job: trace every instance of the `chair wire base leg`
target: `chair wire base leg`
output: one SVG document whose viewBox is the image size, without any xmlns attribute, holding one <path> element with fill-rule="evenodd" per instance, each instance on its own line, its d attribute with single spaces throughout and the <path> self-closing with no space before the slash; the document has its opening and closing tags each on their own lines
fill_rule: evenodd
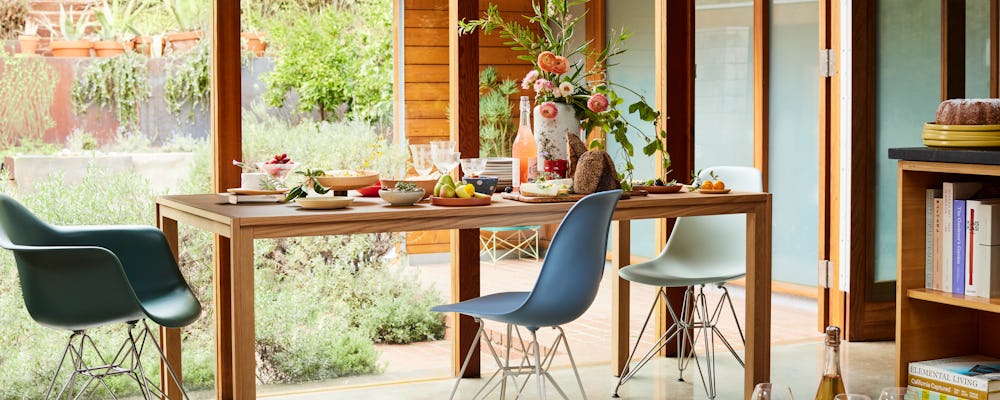
<svg viewBox="0 0 1000 400">
<path fill-rule="evenodd" d="M 619 398 L 619 389 L 629 380 L 645 365 L 655 357 L 670 342 L 677 339 L 682 346 L 679 351 L 683 354 L 684 345 L 692 342 L 687 332 L 690 327 L 689 317 L 685 311 L 688 307 L 688 298 L 691 290 L 686 290 L 683 304 L 682 314 L 678 316 L 667 297 L 665 288 L 660 288 L 657 293 L 657 297 L 652 304 L 628 358 L 629 362 L 624 366 L 612 397 Z M 657 301 L 663 301 L 674 322 L 657 340 L 653 345 L 634 366 L 630 364 L 636 354 L 645 330 L 648 325 L 653 313 L 656 309 Z M 683 381 L 682 377 L 678 380 Z"/>
</svg>

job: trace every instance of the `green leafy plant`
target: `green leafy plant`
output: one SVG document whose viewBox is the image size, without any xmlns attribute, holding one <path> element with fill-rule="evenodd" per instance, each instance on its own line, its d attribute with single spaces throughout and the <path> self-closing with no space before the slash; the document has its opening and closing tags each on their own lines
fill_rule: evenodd
<svg viewBox="0 0 1000 400">
<path fill-rule="evenodd" d="M 71 98 L 75 113 L 84 114 L 88 108 L 95 104 L 100 108 L 114 110 L 121 129 L 128 131 L 134 131 L 138 129 L 140 105 L 151 97 L 151 90 L 144 56 L 134 52 L 129 52 L 118 57 L 97 59 L 93 61 L 80 72 L 74 81 L 71 91 Z"/>
<path fill-rule="evenodd" d="M 645 142 L 642 148 L 643 154 L 652 155 L 659 151 L 664 155 L 664 170 L 669 170 L 670 160 L 665 148 L 666 132 L 656 127 L 660 112 L 653 109 L 639 93 L 610 81 L 604 71 L 611 57 L 625 53 L 621 46 L 631 35 L 622 29 L 601 51 L 594 50 L 589 41 L 576 46 L 573 37 L 577 23 L 584 19 L 586 14 L 572 15 L 570 9 L 585 4 L 588 0 L 573 0 L 567 1 L 541 0 L 532 2 L 533 14 L 524 17 L 529 26 L 505 18 L 494 3 L 489 6 L 480 19 L 458 22 L 461 34 L 473 34 L 477 29 L 489 34 L 496 31 L 513 50 L 523 52 L 518 58 L 532 63 L 533 67 L 522 81 L 522 88 L 536 90 L 536 104 L 541 104 L 542 116 L 546 115 L 546 106 L 556 109 L 551 103 L 564 103 L 573 107 L 583 129 L 588 132 L 596 128 L 613 137 L 620 145 L 625 163 L 623 183 L 630 181 L 634 166 L 631 160 L 635 151 L 628 135 L 630 131 L 638 132 Z M 628 113 L 638 113 L 641 120 L 652 124 L 656 134 L 651 137 L 625 119 L 618 108 L 624 100 L 616 94 L 615 89 L 627 90 L 639 97 L 638 101 L 628 106 Z M 569 60 L 584 57 L 594 61 L 589 67 L 582 61 L 573 62 Z"/>
<path fill-rule="evenodd" d="M 50 110 L 58 81 L 58 71 L 44 59 L 35 57 L 14 57 L 0 51 L 0 104 L 0 143 L 5 147 L 42 138 L 47 130 L 55 126 Z"/>
<path fill-rule="evenodd" d="M 145 11 L 146 7 L 141 0 L 106 0 L 98 9 L 94 11 L 99 23 L 100 29 L 97 31 L 102 40 L 124 40 L 130 35 L 137 35 L 139 33 L 135 27 L 135 20 Z"/>
<path fill-rule="evenodd" d="M 479 109 L 480 121 L 480 157 L 509 157 L 514 138 L 515 128 L 512 112 L 512 106 L 508 97 L 517 92 L 516 82 L 512 80 L 500 80 L 494 67 L 489 66 L 480 73 L 480 105 Z"/>
<path fill-rule="evenodd" d="M 22 26 L 24 25 L 28 15 L 28 0 L 0 0 L 0 40 L 5 40 L 16 39 Z"/>
<path fill-rule="evenodd" d="M 207 25 L 208 11 L 209 2 L 204 0 L 165 0 L 165 4 L 173 17 L 177 28 L 181 31 L 191 31 L 200 30 Z"/>
<path fill-rule="evenodd" d="M 174 55 L 167 68 L 166 77 L 163 88 L 165 105 L 169 113 L 176 115 L 180 115 L 184 105 L 188 104 L 188 119 L 192 121 L 195 111 L 206 111 L 209 103 L 211 83 L 209 75 L 210 63 L 210 41 L 201 39 L 192 50 L 179 55 Z"/>
<path fill-rule="evenodd" d="M 58 24 L 54 24 L 46 18 L 42 21 L 55 38 L 55 34 L 58 33 L 58 37 L 64 40 L 70 41 L 83 40 L 87 34 L 87 29 L 93 25 L 90 21 L 90 10 L 86 9 L 78 14 L 75 20 L 73 17 L 73 9 L 71 5 L 68 13 L 61 3 Z"/>
<path fill-rule="evenodd" d="M 359 5 L 343 9 L 327 7 L 314 14 L 303 14 L 299 12 L 286 12 L 277 17 L 268 27 L 269 45 L 274 47 L 275 68 L 262 78 L 268 87 L 264 97 L 272 107 L 282 107 L 291 92 L 298 95 L 297 109 L 307 112 L 317 111 L 321 120 L 354 119 L 381 125 L 388 124 L 391 113 L 392 71 L 392 53 L 391 2 L 383 0 L 358 0 Z"/>
</svg>

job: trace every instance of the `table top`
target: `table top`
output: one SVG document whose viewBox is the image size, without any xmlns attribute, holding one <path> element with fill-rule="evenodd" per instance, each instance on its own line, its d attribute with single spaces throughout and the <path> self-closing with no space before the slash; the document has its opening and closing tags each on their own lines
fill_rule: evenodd
<svg viewBox="0 0 1000 400">
<path fill-rule="evenodd" d="M 179 220 L 190 218 L 206 220 L 216 225 L 211 231 L 227 236 L 233 228 L 254 228 L 254 237 L 285 237 L 293 234 L 280 231 L 292 227 L 310 234 L 332 234 L 413 231 L 444 229 L 463 229 L 494 226 L 531 225 L 558 223 L 574 203 L 526 203 L 504 199 L 494 194 L 491 205 L 467 207 L 448 207 L 432 205 L 425 200 L 413 206 L 395 207 L 378 198 L 356 197 L 352 206 L 343 209 L 327 210 L 315 210 L 305 209 L 293 203 L 253 203 L 229 204 L 225 196 L 214 194 L 160 196 L 156 200 L 162 215 Z M 635 197 L 619 201 L 613 219 L 620 220 L 734 213 L 745 213 L 767 202 L 771 194 L 737 192 L 721 195 L 686 192 Z"/>
</svg>

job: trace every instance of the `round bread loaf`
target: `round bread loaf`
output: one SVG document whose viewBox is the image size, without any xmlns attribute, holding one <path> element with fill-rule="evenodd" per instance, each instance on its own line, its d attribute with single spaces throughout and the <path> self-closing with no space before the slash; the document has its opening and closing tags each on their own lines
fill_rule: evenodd
<svg viewBox="0 0 1000 400">
<path fill-rule="evenodd" d="M 946 125 L 989 125 L 1000 124 L 1000 99 L 951 99 L 942 102 L 938 108 L 936 116 L 936 123 Z"/>
</svg>

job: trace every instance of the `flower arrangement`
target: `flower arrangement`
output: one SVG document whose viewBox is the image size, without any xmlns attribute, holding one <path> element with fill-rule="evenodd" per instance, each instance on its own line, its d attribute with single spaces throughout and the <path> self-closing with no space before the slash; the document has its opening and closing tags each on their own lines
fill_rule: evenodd
<svg viewBox="0 0 1000 400">
<path fill-rule="evenodd" d="M 625 165 L 621 180 L 629 183 L 634 166 L 631 159 L 634 155 L 634 147 L 627 136 L 630 129 L 637 131 L 645 141 L 641 151 L 646 155 L 652 155 L 659 151 L 663 154 L 663 171 L 669 171 L 670 158 L 665 148 L 666 132 L 656 126 L 660 113 L 650 106 L 643 97 L 635 91 L 610 81 L 604 71 L 610 58 L 625 53 L 619 46 L 632 35 L 622 29 L 607 47 L 600 51 L 592 50 L 590 41 L 576 47 L 570 46 L 575 26 L 585 15 L 574 16 L 570 12 L 571 7 L 586 3 L 588 0 L 541 0 L 532 2 L 534 15 L 524 17 L 528 23 L 541 27 L 540 34 L 519 22 L 505 20 L 495 4 L 491 4 L 480 19 L 459 22 L 460 34 L 470 34 L 480 29 L 489 34 L 497 31 L 514 50 L 525 52 L 518 58 L 532 63 L 533 67 L 525 76 L 521 83 L 523 89 L 536 91 L 535 100 L 542 118 L 555 118 L 559 112 L 554 103 L 564 103 L 572 106 L 585 131 L 590 132 L 597 129 L 620 144 Z M 619 108 L 624 100 L 616 94 L 615 89 L 625 90 L 638 96 L 639 100 L 628 106 L 628 114 L 637 113 L 641 120 L 652 124 L 656 134 L 652 137 L 627 121 Z M 590 148 L 603 146 L 600 140 L 590 142 Z M 586 57 L 594 61 L 590 67 L 586 67 Z"/>
</svg>

